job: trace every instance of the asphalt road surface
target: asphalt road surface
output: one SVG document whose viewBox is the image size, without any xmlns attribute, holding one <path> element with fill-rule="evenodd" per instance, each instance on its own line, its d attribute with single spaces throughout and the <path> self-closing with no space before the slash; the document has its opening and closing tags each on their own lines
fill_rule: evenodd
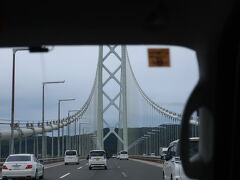
<svg viewBox="0 0 240 180">
<path fill-rule="evenodd" d="M 57 180 L 55 179 L 69 180 L 114 180 L 162 180 L 162 168 L 144 163 L 131 160 L 126 160 L 108 159 L 108 167 L 107 171 L 102 168 L 95 169 L 89 170 L 86 160 L 82 160 L 79 165 L 68 165 L 58 164 L 51 166 L 46 167 L 45 171 L 45 175 L 44 180 Z"/>
</svg>

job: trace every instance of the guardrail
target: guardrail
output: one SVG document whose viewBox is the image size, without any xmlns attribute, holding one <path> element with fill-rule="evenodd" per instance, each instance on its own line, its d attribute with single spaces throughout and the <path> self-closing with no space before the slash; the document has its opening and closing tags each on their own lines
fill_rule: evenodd
<svg viewBox="0 0 240 180">
<path fill-rule="evenodd" d="M 1 168 L 6 159 L 7 158 L 0 158 L 0 168 Z"/>
<path fill-rule="evenodd" d="M 160 156 L 148 156 L 134 155 L 130 155 L 129 157 L 133 159 L 138 159 L 148 161 L 162 163 L 165 161 L 161 159 L 160 160 Z"/>
<path fill-rule="evenodd" d="M 44 164 L 48 164 L 58 162 L 64 161 L 64 157 L 59 157 L 55 158 L 49 158 L 41 159 L 39 160 L 43 160 Z"/>
<path fill-rule="evenodd" d="M 43 159 L 44 164 L 48 164 L 58 162 L 60 162 L 64 160 L 64 157 L 58 157 L 56 158 L 47 158 Z M 0 161 L 1 159 L 0 164 L 0 169 L 1 167 L 5 161 L 7 159 L 5 158 L 1 158 Z M 42 160 L 41 158 L 40 160 Z"/>
<path fill-rule="evenodd" d="M 43 160 L 44 164 L 51 164 L 52 163 L 64 161 L 64 157 L 58 157 L 54 158 L 50 158 L 40 159 L 38 160 Z M 1 158 L 0 161 L 1 159 L 0 164 L 0 169 L 1 167 L 5 161 L 7 159 L 5 158 Z M 85 157 L 81 157 L 83 156 L 79 157 L 81 159 L 85 159 Z"/>
</svg>

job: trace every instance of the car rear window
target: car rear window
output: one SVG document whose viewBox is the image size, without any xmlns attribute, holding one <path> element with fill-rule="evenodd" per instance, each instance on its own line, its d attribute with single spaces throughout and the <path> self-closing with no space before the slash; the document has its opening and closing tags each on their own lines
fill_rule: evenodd
<svg viewBox="0 0 240 180">
<path fill-rule="evenodd" d="M 121 154 L 129 154 L 125 151 L 122 151 Z"/>
<path fill-rule="evenodd" d="M 20 161 L 31 161 L 31 156 L 9 156 L 6 161 L 7 162 Z"/>
<path fill-rule="evenodd" d="M 76 151 L 68 151 L 67 150 L 66 155 L 71 156 L 73 156 L 77 154 Z"/>
<path fill-rule="evenodd" d="M 90 151 L 90 156 L 104 156 L 105 152 L 103 151 L 92 151 L 91 153 Z"/>
</svg>

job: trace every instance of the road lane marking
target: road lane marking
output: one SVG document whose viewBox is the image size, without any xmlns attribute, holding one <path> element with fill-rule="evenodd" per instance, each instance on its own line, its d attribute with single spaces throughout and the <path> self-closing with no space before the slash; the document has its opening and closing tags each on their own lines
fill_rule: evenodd
<svg viewBox="0 0 240 180">
<path fill-rule="evenodd" d="M 61 179 L 69 175 L 71 173 L 68 173 L 60 177 Z"/>
<path fill-rule="evenodd" d="M 76 169 L 79 169 L 84 168 L 82 166 L 78 168 Z"/>
<path fill-rule="evenodd" d="M 126 173 L 125 172 L 121 172 L 121 173 L 126 179 L 128 177 Z"/>
</svg>

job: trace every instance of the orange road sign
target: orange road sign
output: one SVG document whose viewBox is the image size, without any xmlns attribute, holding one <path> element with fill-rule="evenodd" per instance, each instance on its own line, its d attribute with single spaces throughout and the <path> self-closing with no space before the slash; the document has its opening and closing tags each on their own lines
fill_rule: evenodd
<svg viewBox="0 0 240 180">
<path fill-rule="evenodd" d="M 170 50 L 167 48 L 151 48 L 149 49 L 148 50 L 148 57 L 149 67 L 170 67 Z"/>
</svg>

